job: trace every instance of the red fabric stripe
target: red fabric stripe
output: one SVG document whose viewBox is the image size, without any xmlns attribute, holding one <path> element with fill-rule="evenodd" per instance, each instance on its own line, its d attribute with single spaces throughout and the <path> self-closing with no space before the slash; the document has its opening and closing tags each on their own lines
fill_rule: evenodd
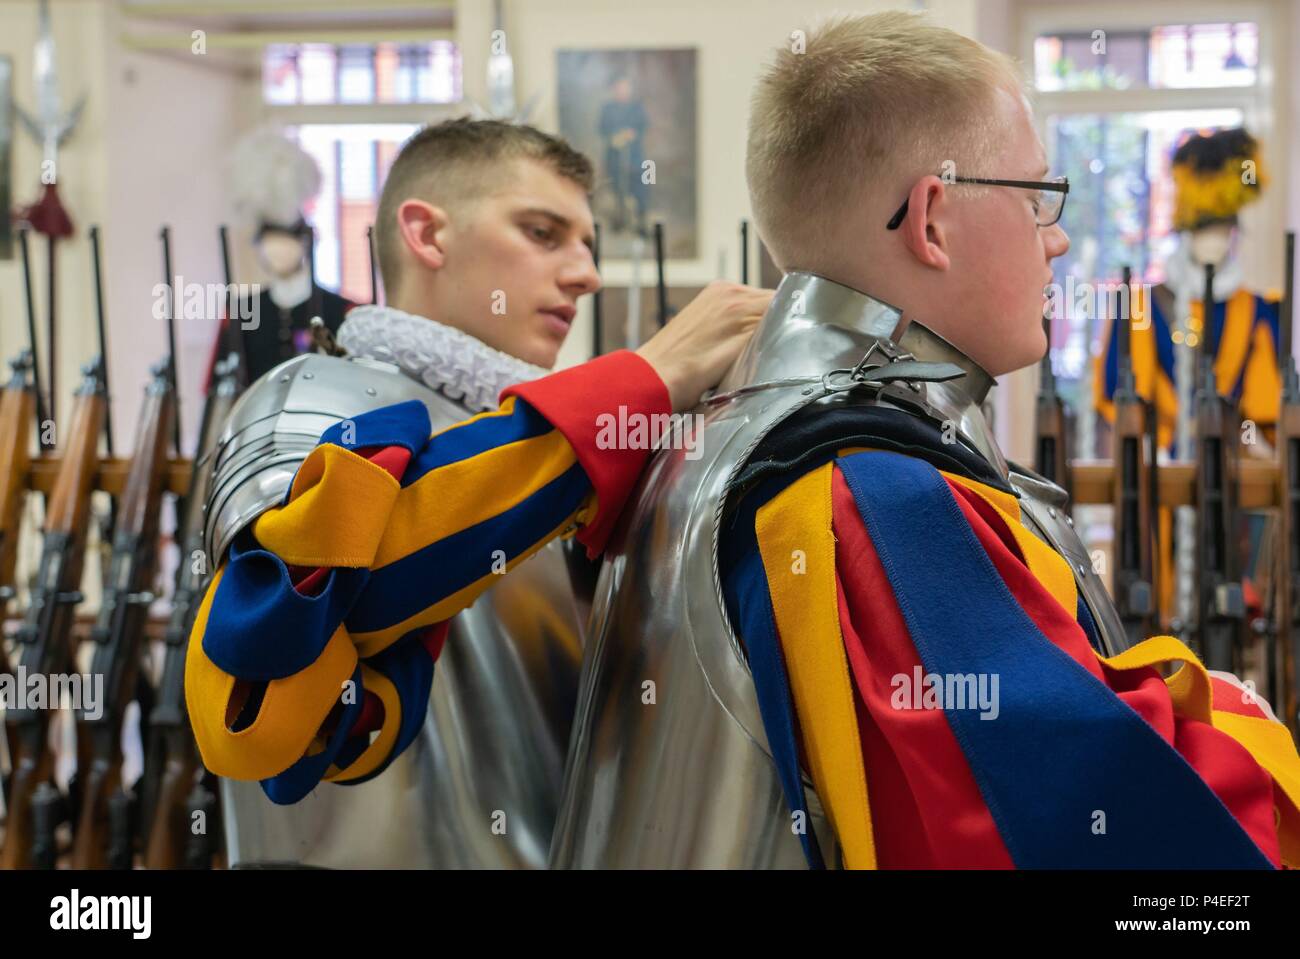
<svg viewBox="0 0 1300 959">
<path fill-rule="evenodd" d="M 863 704 L 858 714 L 879 865 L 884 868 L 1011 868 L 1013 864 L 988 810 L 942 710 L 894 709 L 890 702 L 895 690 L 890 679 L 899 674 L 909 676 L 920 662 L 882 566 L 862 522 L 851 493 L 838 469 L 832 479 L 833 522 L 836 538 L 836 560 L 841 602 L 841 627 L 855 682 Z"/>
<path fill-rule="evenodd" d="M 672 412 L 668 390 L 650 364 L 632 351 L 620 350 L 537 380 L 508 387 L 501 394 L 501 400 L 513 394 L 525 400 L 566 437 L 595 491 L 598 513 L 576 536 L 593 559 L 603 550 L 631 490 L 649 457 L 650 449 L 601 449 L 596 445 L 601 428 L 597 421 L 604 413 L 620 420 L 620 407 L 624 408 L 623 416 L 654 416 Z"/>
<path fill-rule="evenodd" d="M 1250 701 L 1246 690 L 1216 676 L 1211 676 L 1213 708 L 1220 711 L 1273 721 L 1258 703 Z"/>
</svg>

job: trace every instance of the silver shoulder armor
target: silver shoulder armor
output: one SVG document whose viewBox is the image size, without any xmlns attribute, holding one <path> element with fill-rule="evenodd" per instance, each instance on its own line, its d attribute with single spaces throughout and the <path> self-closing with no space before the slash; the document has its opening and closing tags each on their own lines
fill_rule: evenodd
<svg viewBox="0 0 1300 959">
<path fill-rule="evenodd" d="M 432 409 L 438 400 L 434 392 L 401 373 L 396 366 L 362 357 L 342 358 L 313 353 L 298 356 L 279 365 L 254 382 L 234 405 L 212 455 L 216 458 L 206 511 L 205 545 L 215 568 L 236 535 L 262 513 L 281 502 L 300 463 L 315 447 L 323 430 L 342 419 L 406 400 L 419 399 Z"/>
</svg>

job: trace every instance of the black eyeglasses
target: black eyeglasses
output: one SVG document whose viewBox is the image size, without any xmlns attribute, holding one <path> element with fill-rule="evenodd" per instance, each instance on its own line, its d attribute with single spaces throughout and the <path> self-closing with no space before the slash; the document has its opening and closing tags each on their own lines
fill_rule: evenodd
<svg viewBox="0 0 1300 959">
<path fill-rule="evenodd" d="M 1040 191 L 1036 212 L 1036 220 L 1039 227 L 1049 227 L 1058 222 L 1062 214 L 1069 188 L 1068 178 L 1062 176 L 1041 182 L 967 177 L 954 177 L 944 181 L 971 184 L 980 184 L 1034 190 Z M 900 226 L 908 211 L 908 199 L 900 207 L 887 224 L 887 230 L 895 230 Z"/>
</svg>

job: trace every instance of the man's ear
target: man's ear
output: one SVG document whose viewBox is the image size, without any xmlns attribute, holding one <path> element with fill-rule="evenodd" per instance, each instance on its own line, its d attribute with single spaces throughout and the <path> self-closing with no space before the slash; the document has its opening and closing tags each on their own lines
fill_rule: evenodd
<svg viewBox="0 0 1300 959">
<path fill-rule="evenodd" d="M 396 216 L 398 229 L 403 245 L 418 262 L 430 269 L 437 270 L 444 264 L 446 256 L 444 231 L 450 223 L 445 209 L 417 199 L 407 199 L 399 205 Z"/>
<path fill-rule="evenodd" d="M 946 185 L 939 176 L 929 175 L 915 183 L 908 197 L 908 212 L 899 228 L 905 244 L 916 260 L 922 265 L 941 270 L 947 270 L 950 266 L 944 225 L 945 215 L 949 207 Z"/>
</svg>

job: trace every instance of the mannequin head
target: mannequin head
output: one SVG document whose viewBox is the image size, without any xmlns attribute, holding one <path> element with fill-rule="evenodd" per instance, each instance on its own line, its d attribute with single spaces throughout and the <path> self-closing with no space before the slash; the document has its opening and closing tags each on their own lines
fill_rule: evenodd
<svg viewBox="0 0 1300 959">
<path fill-rule="evenodd" d="M 304 238 L 300 233 L 274 228 L 264 228 L 255 240 L 255 247 L 259 262 L 273 280 L 282 280 L 294 275 L 302 269 L 306 258 L 306 246 Z"/>
<path fill-rule="evenodd" d="M 1235 225 L 1228 223 L 1216 223 L 1191 231 L 1189 245 L 1192 258 L 1200 266 L 1211 264 L 1219 269 L 1228 259 L 1235 233 Z"/>
</svg>

